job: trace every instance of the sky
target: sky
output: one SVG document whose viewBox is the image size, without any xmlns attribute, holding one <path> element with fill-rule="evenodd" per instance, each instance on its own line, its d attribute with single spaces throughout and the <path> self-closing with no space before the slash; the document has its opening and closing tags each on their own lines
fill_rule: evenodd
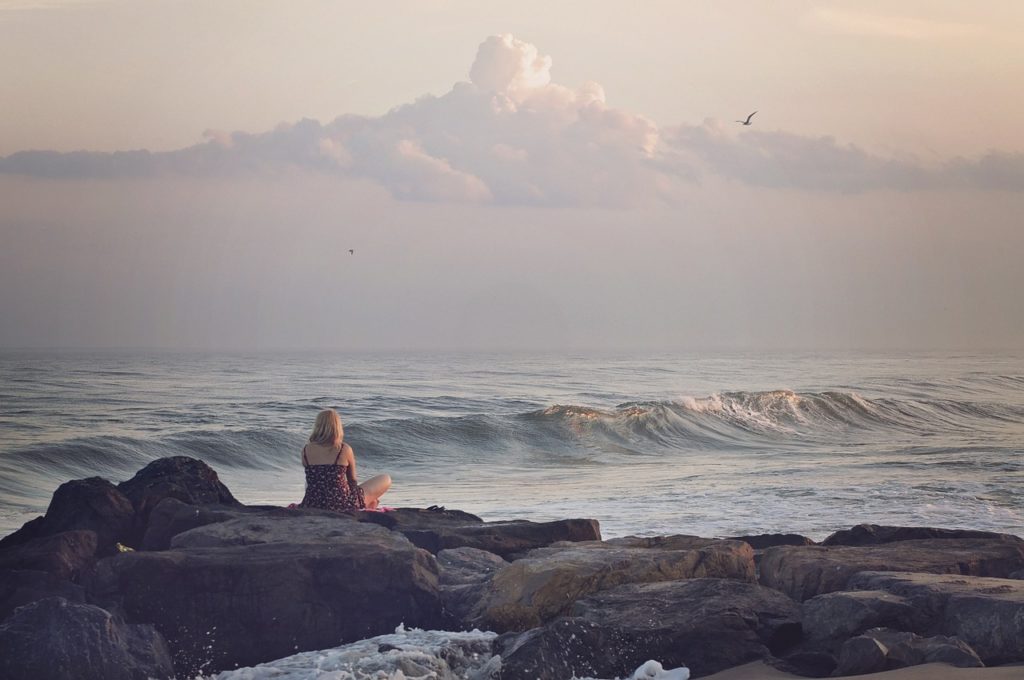
<svg viewBox="0 0 1024 680">
<path fill-rule="evenodd" d="M 1024 6 L 1017 2 L 572 2 L 260 2 L 256 0 L 0 0 L 0 347 L 139 347 L 196 349 L 489 350 L 1024 350 L 1024 87 Z"/>
</svg>

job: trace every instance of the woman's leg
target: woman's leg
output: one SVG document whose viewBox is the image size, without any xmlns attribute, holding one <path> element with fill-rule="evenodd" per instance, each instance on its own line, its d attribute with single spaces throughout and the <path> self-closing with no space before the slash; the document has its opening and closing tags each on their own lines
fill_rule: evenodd
<svg viewBox="0 0 1024 680">
<path fill-rule="evenodd" d="M 378 506 L 380 497 L 390 488 L 392 481 L 388 474 L 379 474 L 359 484 L 363 491 L 366 507 L 372 509 Z"/>
</svg>

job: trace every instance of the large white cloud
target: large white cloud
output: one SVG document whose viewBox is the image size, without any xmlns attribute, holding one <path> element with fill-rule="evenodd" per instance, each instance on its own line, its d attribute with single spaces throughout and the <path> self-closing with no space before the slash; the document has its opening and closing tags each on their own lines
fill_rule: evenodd
<svg viewBox="0 0 1024 680">
<path fill-rule="evenodd" d="M 549 205 L 624 206 L 673 200 L 679 184 L 709 172 L 758 186 L 832 192 L 897 191 L 961 187 L 1024 191 L 1024 154 L 992 152 L 978 160 L 954 159 L 929 167 L 914 161 L 883 157 L 829 138 L 812 138 L 780 131 L 736 131 L 712 122 L 661 129 L 646 117 L 608 106 L 603 88 L 592 81 L 574 89 L 552 82 L 552 60 L 530 44 L 506 34 L 488 37 L 479 47 L 467 82 L 458 82 L 443 96 L 428 95 L 378 117 L 344 115 L 325 125 L 308 119 L 260 134 L 209 132 L 205 143 L 173 152 L 70 153 L 21 152 L 0 160 L 0 172 L 45 176 L 97 177 L 277 172 L 289 166 L 374 180 L 403 200 Z"/>
</svg>

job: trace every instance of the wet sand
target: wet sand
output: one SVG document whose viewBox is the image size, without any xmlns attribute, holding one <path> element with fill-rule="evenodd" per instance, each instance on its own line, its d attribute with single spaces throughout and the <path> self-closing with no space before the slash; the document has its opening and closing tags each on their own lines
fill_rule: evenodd
<svg viewBox="0 0 1024 680">
<path fill-rule="evenodd" d="M 1024 680 L 1024 665 L 1018 665 L 987 668 L 958 668 L 942 664 L 933 663 L 878 673 L 854 676 L 842 676 L 862 680 Z M 805 680 L 799 676 L 780 671 L 761 662 L 754 662 L 709 676 L 705 676 L 704 680 Z"/>
</svg>

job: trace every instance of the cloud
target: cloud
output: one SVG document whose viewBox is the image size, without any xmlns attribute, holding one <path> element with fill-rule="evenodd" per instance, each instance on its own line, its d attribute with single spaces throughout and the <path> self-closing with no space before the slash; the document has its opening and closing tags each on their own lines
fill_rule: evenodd
<svg viewBox="0 0 1024 680">
<path fill-rule="evenodd" d="M 782 131 L 750 131 L 734 134 L 716 121 L 710 120 L 699 126 L 684 125 L 664 130 L 662 136 L 666 144 L 684 156 L 695 156 L 704 170 L 754 186 L 795 189 L 818 192 L 856 193 L 879 190 L 902 191 L 934 190 L 964 188 L 985 190 L 1024 191 L 1024 153 L 990 151 L 977 159 L 956 158 L 930 165 L 911 159 L 886 157 L 871 153 L 853 144 L 842 144 L 832 137 L 810 137 Z"/>
<path fill-rule="evenodd" d="M 207 130 L 204 143 L 171 152 L 127 151 L 118 153 L 25 151 L 0 159 L 0 172 L 52 178 L 190 176 L 279 173 L 293 168 L 375 181 L 400 200 L 564 206 L 631 206 L 676 201 L 681 186 L 709 173 L 756 186 L 823 192 L 910 191 L 956 187 L 1024 191 L 1024 154 L 993 152 L 979 159 L 956 159 L 930 166 L 908 159 L 886 158 L 829 137 L 813 138 L 783 131 L 743 130 L 709 121 L 702 124 L 660 128 L 646 117 L 607 105 L 604 89 L 592 81 L 572 89 L 552 81 L 552 60 L 534 46 L 506 34 L 488 37 L 479 47 L 469 71 L 470 82 L 458 82 L 443 96 L 428 95 L 376 117 L 343 115 L 328 123 L 304 120 L 257 134 Z"/>
</svg>

